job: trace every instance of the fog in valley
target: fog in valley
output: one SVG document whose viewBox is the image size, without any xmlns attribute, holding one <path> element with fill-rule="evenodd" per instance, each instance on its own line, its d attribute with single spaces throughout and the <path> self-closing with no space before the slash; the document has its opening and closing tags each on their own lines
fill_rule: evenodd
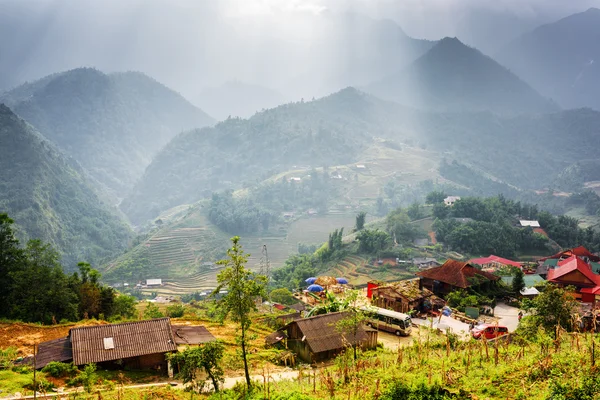
<svg viewBox="0 0 600 400">
<path fill-rule="evenodd" d="M 152 276 L 171 281 L 173 293 L 213 287 L 218 269 L 211 264 L 224 256 L 229 236 L 241 235 L 252 256 L 249 262 L 256 269 L 268 263 L 279 269 L 299 253 L 313 254 L 334 233 L 353 244 L 356 214 L 365 211 L 368 226 L 386 232 L 394 246 L 434 237 L 436 216 L 426 197 L 431 192 L 457 196 L 502 196 L 523 205 L 532 219 L 539 210 L 576 217 L 574 225 L 595 226 L 599 199 L 600 163 L 596 153 L 600 138 L 600 50 L 600 1 L 516 0 L 353 0 L 229 0 L 217 1 L 101 0 L 0 0 L 0 100 L 4 146 L 0 208 L 15 220 L 15 230 L 22 243 L 38 237 L 56 248 L 68 271 L 84 259 L 99 267 L 105 280 L 137 282 Z M 496 251 L 468 241 L 444 247 L 472 253 Z M 399 221 L 427 221 L 417 229 L 398 229 Z M 577 157 L 564 150 L 578 144 Z M 316 265 L 335 265 L 322 259 Z"/>
</svg>

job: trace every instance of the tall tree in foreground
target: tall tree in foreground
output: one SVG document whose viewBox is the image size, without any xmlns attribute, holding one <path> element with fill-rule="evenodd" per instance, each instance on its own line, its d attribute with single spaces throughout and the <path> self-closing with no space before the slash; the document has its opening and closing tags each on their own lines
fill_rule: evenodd
<svg viewBox="0 0 600 400">
<path fill-rule="evenodd" d="M 368 318 L 365 312 L 360 308 L 358 303 L 359 295 L 359 291 L 353 289 L 346 297 L 347 304 L 345 308 L 346 316 L 342 319 L 338 321 L 335 328 L 339 332 L 346 338 L 346 341 L 351 338 L 352 344 L 354 361 L 356 362 L 357 358 L 357 337 L 360 330 L 363 326 Z"/>
<path fill-rule="evenodd" d="M 217 277 L 218 287 L 213 291 L 212 296 L 216 296 L 220 291 L 226 289 L 228 293 L 218 301 L 221 321 L 228 317 L 234 322 L 239 323 L 240 328 L 237 340 L 240 345 L 244 365 L 245 375 L 248 391 L 252 390 L 247 359 L 247 347 L 250 339 L 248 331 L 252 323 L 251 313 L 257 310 L 255 301 L 257 297 L 265 296 L 267 279 L 264 275 L 256 274 L 246 268 L 248 256 L 243 250 L 238 236 L 231 238 L 232 246 L 227 252 L 228 258 L 217 263 L 226 267 Z"/>
</svg>

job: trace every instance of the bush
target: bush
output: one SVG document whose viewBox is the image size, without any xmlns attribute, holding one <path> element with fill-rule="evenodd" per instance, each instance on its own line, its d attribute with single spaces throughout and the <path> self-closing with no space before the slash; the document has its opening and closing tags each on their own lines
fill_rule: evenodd
<svg viewBox="0 0 600 400">
<path fill-rule="evenodd" d="M 0 369 L 7 369 L 12 367 L 14 359 L 16 358 L 17 352 L 17 348 L 15 347 L 9 347 L 5 349 L 4 350 L 0 349 Z"/>
<path fill-rule="evenodd" d="M 52 361 L 45 366 L 42 370 L 42 372 L 46 373 L 51 376 L 56 378 L 70 376 L 68 377 L 72 377 L 76 375 L 78 371 L 77 367 L 71 363 L 65 363 Z"/>
<path fill-rule="evenodd" d="M 464 399 L 471 398 L 452 393 L 438 385 L 428 386 L 424 383 L 411 387 L 401 382 L 397 381 L 384 392 L 380 398 L 382 400 L 403 400 L 407 399 L 414 400 L 435 400 Z"/>
<path fill-rule="evenodd" d="M 179 303 L 166 307 L 166 315 L 172 318 L 179 318 L 183 316 L 185 311 L 185 309 L 183 305 Z"/>
</svg>

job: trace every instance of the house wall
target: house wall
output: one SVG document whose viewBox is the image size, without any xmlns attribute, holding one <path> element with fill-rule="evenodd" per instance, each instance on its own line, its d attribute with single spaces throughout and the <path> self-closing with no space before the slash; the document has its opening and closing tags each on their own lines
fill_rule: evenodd
<svg viewBox="0 0 600 400">
<path fill-rule="evenodd" d="M 167 365 L 165 353 L 157 353 L 136 357 L 134 357 L 123 360 L 123 363 L 126 368 L 142 370 L 147 369 L 153 369 L 157 370 L 162 371 L 166 374 L 167 369 Z"/>
</svg>

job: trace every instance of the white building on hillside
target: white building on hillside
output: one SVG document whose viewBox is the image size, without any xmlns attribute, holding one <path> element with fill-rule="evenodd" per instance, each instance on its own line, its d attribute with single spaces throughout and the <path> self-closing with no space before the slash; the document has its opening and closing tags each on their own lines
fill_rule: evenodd
<svg viewBox="0 0 600 400">
<path fill-rule="evenodd" d="M 461 199 L 461 197 L 459 196 L 449 196 L 444 199 L 444 204 L 447 206 L 453 206 L 455 202 Z"/>
</svg>

